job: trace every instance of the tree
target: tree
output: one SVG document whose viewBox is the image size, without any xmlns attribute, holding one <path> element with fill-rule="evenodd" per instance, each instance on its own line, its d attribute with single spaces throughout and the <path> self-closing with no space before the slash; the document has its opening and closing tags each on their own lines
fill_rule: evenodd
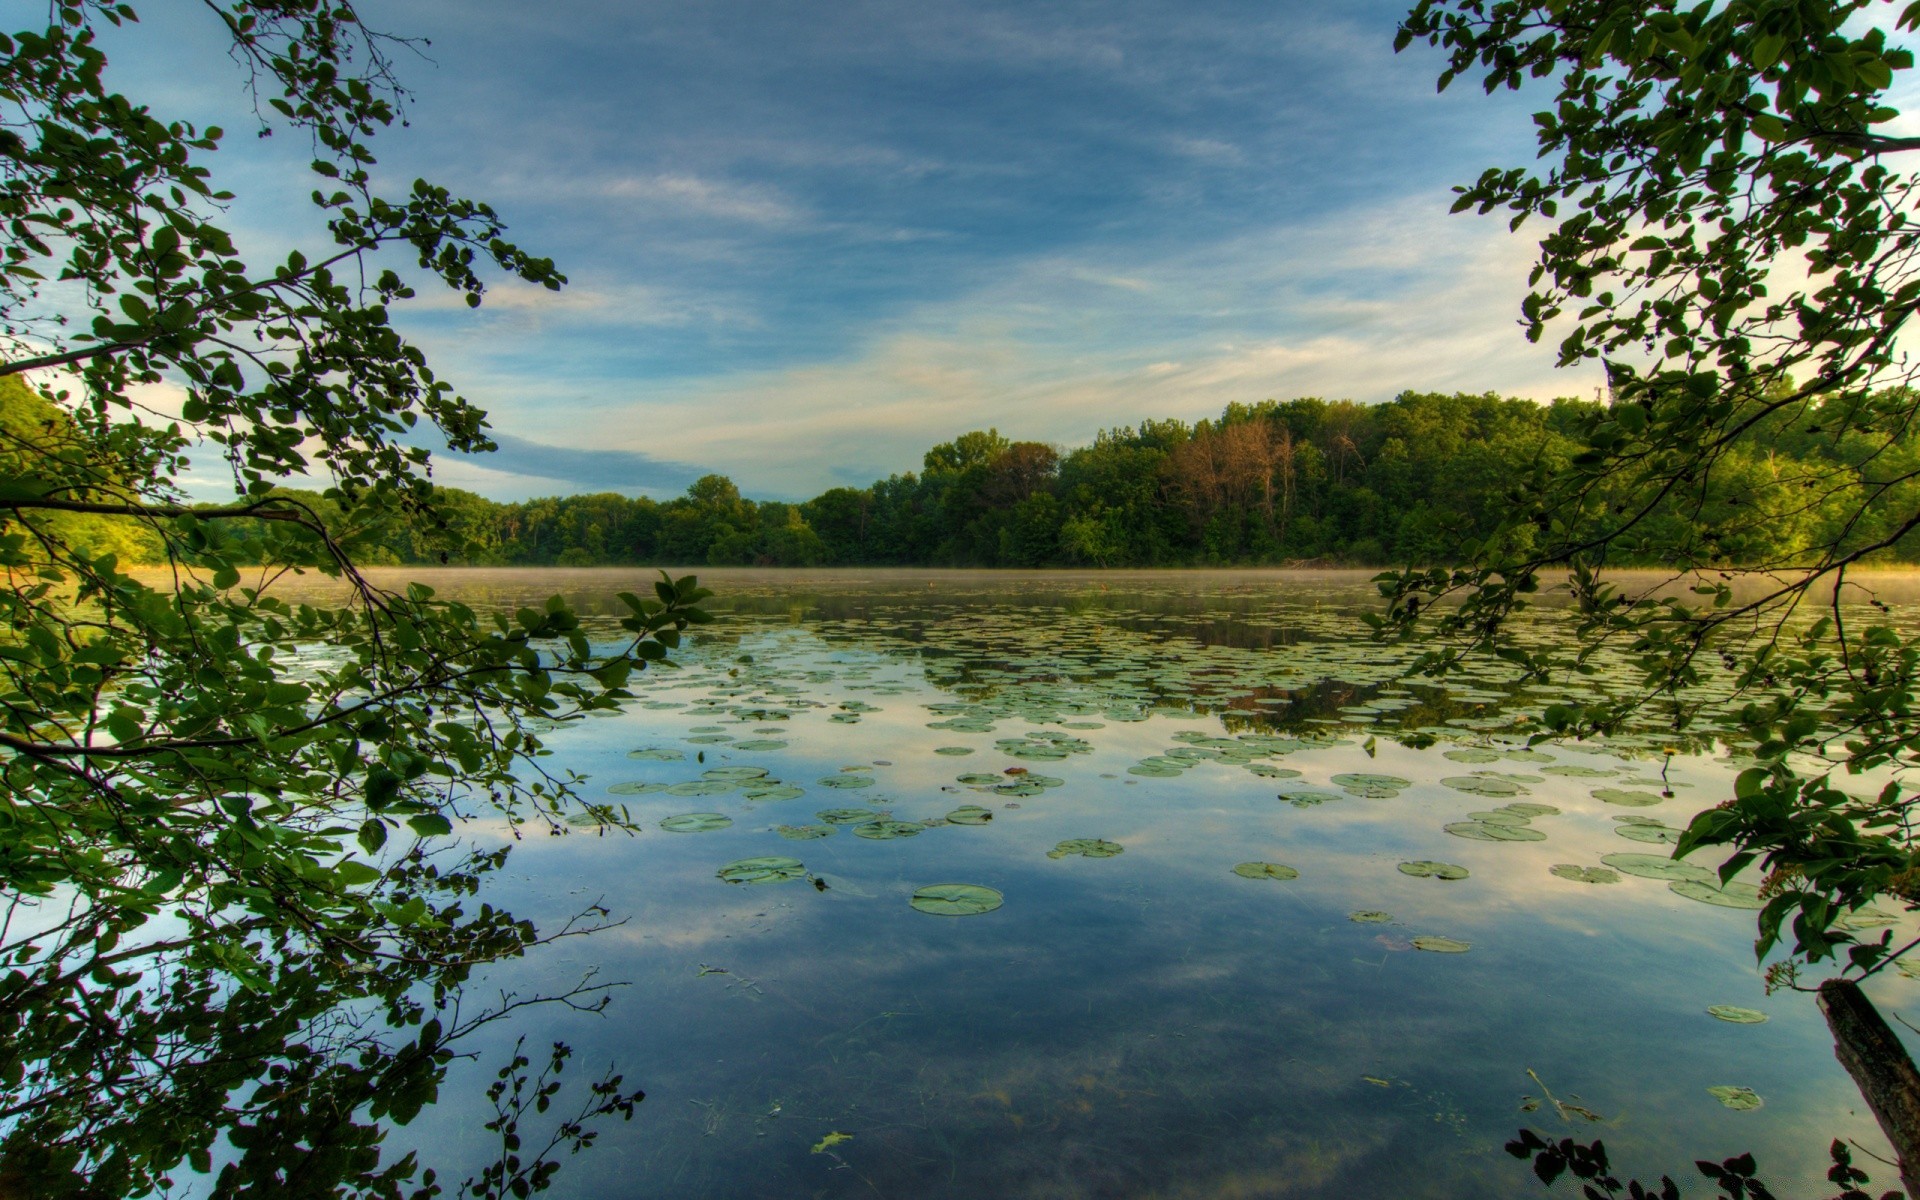
<svg viewBox="0 0 1920 1200">
<path fill-rule="evenodd" d="M 1676 851 L 1729 848 L 1724 877 L 1756 861 L 1767 869 L 1757 951 L 1786 950 L 1769 978 L 1791 986 L 1801 966 L 1838 957 L 1850 976 L 1876 973 L 1907 947 L 1857 938 L 1838 922 L 1876 896 L 1920 906 L 1920 849 L 1910 835 L 1916 790 L 1906 779 L 1920 752 L 1920 648 L 1885 619 L 1860 620 L 1841 603 L 1849 570 L 1893 551 L 1920 523 L 1904 439 L 1920 409 L 1900 340 L 1920 299 L 1912 210 L 1918 176 L 1896 165 L 1920 140 L 1889 134 L 1888 89 L 1914 59 L 1895 39 L 1920 23 L 1920 7 L 1875 0 L 1634 0 L 1420 0 L 1400 28 L 1399 47 L 1425 41 L 1447 55 L 1439 85 L 1476 73 L 1487 90 L 1548 87 L 1554 103 L 1537 115 L 1540 166 L 1490 170 L 1459 192 L 1455 210 L 1508 211 L 1512 228 L 1547 221 L 1522 318 L 1531 339 L 1556 330 L 1561 364 L 1603 360 L 1614 397 L 1578 428 L 1587 448 L 1558 476 L 1536 461 L 1512 496 L 1511 515 L 1464 567 L 1383 577 L 1388 629 L 1404 632 L 1441 598 L 1460 599 L 1437 623 L 1454 640 L 1427 664 L 1441 670 L 1468 649 L 1491 646 L 1535 675 L 1580 668 L 1601 644 L 1625 644 L 1647 672 L 1644 696 L 1618 705 L 1558 708 L 1549 715 L 1558 733 L 1604 733 L 1656 702 L 1676 727 L 1712 719 L 1759 757 L 1726 804 L 1697 816 Z M 1756 528 L 1738 509 L 1752 501 L 1754 465 L 1778 439 L 1820 438 L 1830 451 L 1795 481 L 1796 500 L 1765 515 L 1765 524 L 1806 520 L 1822 530 L 1811 542 L 1756 550 L 1757 581 L 1730 570 L 1694 577 L 1693 600 L 1654 602 L 1608 583 L 1604 570 L 1623 547 L 1662 554 L 1681 571 L 1726 564 L 1726 540 Z M 1504 630 L 1552 571 L 1568 571 L 1579 624 L 1571 654 L 1535 654 L 1504 642 Z M 1744 701 L 1730 711 L 1704 705 L 1689 689 L 1712 671 L 1732 672 Z M 1920 1130 L 1900 1127 L 1874 1099 L 1913 1186 L 1920 1173 Z M 1884 772 L 1864 796 L 1845 791 L 1844 777 Z M 1685 536 L 1661 536 L 1661 519 L 1678 511 Z"/>
<path fill-rule="evenodd" d="M 135 23 L 133 7 L 103 0 L 53 0 L 46 25 L 0 37 L 0 512 L 0 886 L 11 915 L 0 936 L 0 1190 L 19 1195 L 146 1195 L 184 1166 L 207 1172 L 223 1139 L 215 1193 L 426 1195 L 437 1187 L 412 1159 L 381 1161 L 381 1123 L 406 1121 L 435 1095 L 456 1039 L 493 1015 L 452 1007 L 472 969 L 595 925 L 600 909 L 564 929 L 541 931 L 471 897 L 504 855 L 461 852 L 442 840 L 462 814 L 490 809 L 518 829 L 621 824 L 619 813 L 575 799 L 570 780 L 546 771 L 533 724 L 620 704 L 631 673 L 666 656 L 705 595 L 690 577 L 628 598 L 621 645 L 594 645 L 559 598 L 505 619 L 480 614 L 418 586 L 386 591 L 360 573 L 346 530 L 388 528 L 451 537 L 411 430 L 430 425 L 456 452 L 488 450 L 484 414 L 454 393 L 389 321 L 389 308 L 414 294 L 402 271 L 483 302 L 485 270 L 557 289 L 559 272 L 511 244 L 494 210 L 420 180 L 397 198 L 375 190 L 370 142 L 405 99 L 387 56 L 398 42 L 362 27 L 350 0 L 211 0 L 205 5 L 259 103 L 259 133 L 308 140 L 325 248 L 255 268 L 217 221 L 228 200 L 207 167 L 224 134 L 167 118 L 113 90 L 98 32 Z M 192 503 L 176 483 L 190 453 L 224 461 L 235 484 L 230 503 Z M 513 1164 L 473 1183 L 482 1195 L 545 1185 L 549 1156 Z M 300 571 L 331 578 L 331 603 L 288 603 L 276 588 Z M 597 1085 L 583 1115 L 629 1112 L 635 1098 L 612 1079 Z M 124 539 L 145 541 L 169 567 L 158 577 L 127 570 Z M 142 407 L 143 384 L 177 390 L 177 413 Z M 319 498 L 284 489 L 294 480 L 321 480 Z M 562 1126 L 563 1147 L 591 1136 L 578 1122 Z"/>
</svg>

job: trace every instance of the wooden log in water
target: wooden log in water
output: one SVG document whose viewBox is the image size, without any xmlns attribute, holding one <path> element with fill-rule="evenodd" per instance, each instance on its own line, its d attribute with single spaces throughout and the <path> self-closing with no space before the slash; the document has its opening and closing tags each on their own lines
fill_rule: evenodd
<svg viewBox="0 0 1920 1200">
<path fill-rule="evenodd" d="M 1817 1000 L 1835 1039 L 1836 1056 L 1852 1077 L 1898 1156 L 1903 1184 L 1909 1196 L 1920 1197 L 1920 1075 L 1906 1049 L 1858 986 L 1850 980 L 1831 979 L 1819 985 Z"/>
</svg>

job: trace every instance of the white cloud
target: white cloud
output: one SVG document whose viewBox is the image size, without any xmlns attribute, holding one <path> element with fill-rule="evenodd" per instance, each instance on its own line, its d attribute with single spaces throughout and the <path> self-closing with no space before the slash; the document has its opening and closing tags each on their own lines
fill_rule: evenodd
<svg viewBox="0 0 1920 1200">
<path fill-rule="evenodd" d="M 803 212 L 765 185 L 745 185 L 684 173 L 619 176 L 599 184 L 598 192 L 607 199 L 649 202 L 679 213 L 764 225 L 792 225 L 804 219 Z"/>
</svg>

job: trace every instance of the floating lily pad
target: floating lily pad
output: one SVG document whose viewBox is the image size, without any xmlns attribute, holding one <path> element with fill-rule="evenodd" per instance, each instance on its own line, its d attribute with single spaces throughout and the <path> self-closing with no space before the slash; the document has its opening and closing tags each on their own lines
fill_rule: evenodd
<svg viewBox="0 0 1920 1200">
<path fill-rule="evenodd" d="M 1397 869 L 1402 873 L 1413 877 L 1434 878 L 1444 880 L 1461 880 L 1469 877 L 1470 873 L 1468 868 L 1454 864 L 1430 860 L 1417 860 L 1399 863 Z"/>
<path fill-rule="evenodd" d="M 660 826 L 665 831 L 680 833 L 690 833 L 712 831 L 727 827 L 733 823 L 731 819 L 723 814 L 711 813 L 691 813 L 668 817 L 661 821 Z"/>
<path fill-rule="evenodd" d="M 911 906 L 924 913 L 945 916 L 961 916 L 982 914 L 1000 908 L 1004 898 L 1001 892 L 984 886 L 965 884 L 939 884 L 918 888 L 910 899 Z"/>
<path fill-rule="evenodd" d="M 1339 800 L 1343 798 L 1338 794 L 1325 792 L 1309 791 L 1289 792 L 1278 793 L 1278 798 L 1296 807 L 1305 808 Z"/>
<path fill-rule="evenodd" d="M 650 783 L 629 781 L 612 784 L 607 789 L 608 793 L 618 795 L 634 795 L 647 794 L 666 791 L 670 785 L 662 782 Z"/>
<path fill-rule="evenodd" d="M 1735 1111 L 1750 1111 L 1758 1109 L 1764 1104 L 1762 1098 L 1750 1088 L 1726 1085 L 1707 1087 L 1708 1092 L 1724 1106 Z"/>
<path fill-rule="evenodd" d="M 737 781 L 761 779 L 767 776 L 769 772 L 764 768 L 745 766 L 723 766 L 709 769 L 703 772 L 703 777 L 712 780 L 732 780 Z"/>
<path fill-rule="evenodd" d="M 975 805 L 964 805 L 946 814 L 945 818 L 949 823 L 967 825 L 982 825 L 992 821 L 994 814 L 990 809 Z"/>
<path fill-rule="evenodd" d="M 1601 862 L 1625 874 L 1659 880 L 1709 882 L 1715 878 L 1713 872 L 1694 864 L 1654 854 L 1622 852 L 1602 856 Z"/>
<path fill-rule="evenodd" d="M 1618 770 L 1574 765 L 1561 765 L 1542 768 L 1542 774 L 1555 775 L 1573 778 L 1603 778 L 1618 775 Z"/>
<path fill-rule="evenodd" d="M 829 825 L 779 825 L 775 831 L 782 837 L 791 840 L 812 840 L 831 836 L 835 830 Z"/>
<path fill-rule="evenodd" d="M 1560 815 L 1561 810 L 1554 806 L 1537 802 L 1519 801 L 1500 806 L 1505 811 L 1529 817 Z"/>
<path fill-rule="evenodd" d="M 670 794 L 678 796 L 694 796 L 723 794 L 735 790 L 738 784 L 729 781 L 703 779 L 672 784 L 665 790 Z"/>
<path fill-rule="evenodd" d="M 1003 777 L 998 775 L 986 773 L 969 773 L 956 777 L 957 782 L 970 786 L 994 786 L 1003 782 Z"/>
<path fill-rule="evenodd" d="M 1249 763 L 1246 768 L 1250 772 L 1258 777 L 1269 778 L 1301 778 L 1302 772 L 1265 763 Z"/>
<path fill-rule="evenodd" d="M 1392 798 L 1411 785 L 1410 781 L 1390 775 L 1362 773 L 1346 773 L 1332 776 L 1330 781 L 1350 794 L 1364 798 Z"/>
<path fill-rule="evenodd" d="M 1494 775 L 1447 776 L 1439 781 L 1444 785 L 1472 795 L 1499 797 L 1528 794 L 1526 788 L 1510 780 Z"/>
<path fill-rule="evenodd" d="M 1153 778 L 1169 778 L 1178 777 L 1184 773 L 1180 768 L 1155 764 L 1140 763 L 1127 767 L 1127 773 L 1134 775 Z"/>
<path fill-rule="evenodd" d="M 683 761 L 686 756 L 684 751 L 674 748 L 648 748 L 631 751 L 627 756 L 629 759 L 645 761 Z"/>
<path fill-rule="evenodd" d="M 1550 868 L 1550 874 L 1563 879 L 1590 884 L 1609 884 L 1618 883 L 1622 877 L 1616 871 L 1603 867 L 1583 867 L 1573 864 L 1557 864 Z"/>
<path fill-rule="evenodd" d="M 1546 834 L 1523 825 L 1499 824 L 1478 821 L 1447 823 L 1442 830 L 1451 835 L 1471 840 L 1494 841 L 1546 841 Z"/>
<path fill-rule="evenodd" d="M 1706 1012 L 1717 1019 L 1725 1022 L 1741 1024 L 1757 1024 L 1766 1022 L 1769 1018 L 1766 1014 L 1757 1010 L 1732 1005 L 1720 1004 L 1707 1007 Z"/>
<path fill-rule="evenodd" d="M 1467 819 L 1485 823 L 1524 826 L 1530 824 L 1531 818 L 1525 814 L 1506 809 L 1498 809 L 1467 813 Z"/>
<path fill-rule="evenodd" d="M 1617 835 L 1630 840 L 1653 844 L 1677 844 L 1681 836 L 1681 830 L 1656 823 L 1632 823 L 1617 826 L 1614 831 Z"/>
<path fill-rule="evenodd" d="M 797 786 L 784 784 L 771 784 L 763 786 L 750 785 L 743 792 L 744 798 L 750 801 L 763 802 L 775 802 L 800 798 L 805 795 L 805 790 Z"/>
<path fill-rule="evenodd" d="M 1499 761 L 1502 755 L 1492 750 L 1467 747 L 1448 750 L 1443 752 L 1443 757 L 1455 762 L 1470 763 L 1490 763 Z"/>
<path fill-rule="evenodd" d="M 852 830 L 855 835 L 864 838 L 876 840 L 890 840 L 915 836 L 923 832 L 926 827 L 918 822 L 905 822 L 888 819 L 879 819 L 866 822 L 852 823 Z"/>
<path fill-rule="evenodd" d="M 736 742 L 733 748 L 742 751 L 754 753 L 778 751 L 788 748 L 789 743 L 783 740 L 773 739 L 753 739 Z"/>
<path fill-rule="evenodd" d="M 1051 859 L 1058 859 L 1070 856 L 1082 856 L 1090 858 L 1108 858 L 1116 856 L 1124 852 L 1124 847 L 1117 843 L 1101 839 L 1070 839 L 1059 842 L 1047 855 Z"/>
<path fill-rule="evenodd" d="M 1684 897 L 1716 906 L 1748 910 L 1760 910 L 1766 906 L 1755 886 L 1738 882 L 1717 886 L 1710 882 L 1692 879 L 1669 882 L 1669 890 Z"/>
<path fill-rule="evenodd" d="M 819 811 L 816 815 L 817 819 L 832 825 L 855 825 L 882 819 L 882 815 L 869 809 L 847 808 L 839 808 Z"/>
<path fill-rule="evenodd" d="M 1593 797 L 1605 803 L 1623 806 L 1638 807 L 1654 806 L 1664 802 L 1661 797 L 1653 793 L 1643 791 L 1614 788 L 1600 788 L 1591 793 Z"/>
<path fill-rule="evenodd" d="M 844 773 L 825 777 L 818 781 L 820 786 L 838 789 L 856 789 L 870 787 L 875 784 L 875 779 L 870 775 Z"/>
<path fill-rule="evenodd" d="M 1411 943 L 1415 949 L 1429 952 L 1454 954 L 1468 952 L 1471 948 L 1470 943 L 1448 937 L 1432 935 L 1423 935 L 1411 939 Z"/>
<path fill-rule="evenodd" d="M 1376 910 L 1358 910 L 1348 914 L 1348 918 L 1351 922 L 1367 924 L 1372 923 L 1385 923 L 1393 921 L 1391 914 Z"/>
<path fill-rule="evenodd" d="M 735 740 L 731 735 L 721 734 L 706 734 L 687 737 L 685 740 L 690 743 L 703 745 L 729 743 Z"/>
<path fill-rule="evenodd" d="M 1264 862 L 1243 862 L 1231 868 L 1235 874 L 1248 879 L 1270 879 L 1283 881 L 1296 879 L 1300 876 L 1297 870 L 1288 866 Z"/>
<path fill-rule="evenodd" d="M 954 757 L 970 755 L 975 752 L 973 748 L 961 746 L 947 746 L 936 748 L 933 752 L 938 755 Z"/>
<path fill-rule="evenodd" d="M 804 865 L 797 859 L 775 856 L 766 856 L 739 860 L 722 867 L 717 873 L 720 879 L 732 884 L 769 884 L 803 878 L 807 875 Z"/>
</svg>

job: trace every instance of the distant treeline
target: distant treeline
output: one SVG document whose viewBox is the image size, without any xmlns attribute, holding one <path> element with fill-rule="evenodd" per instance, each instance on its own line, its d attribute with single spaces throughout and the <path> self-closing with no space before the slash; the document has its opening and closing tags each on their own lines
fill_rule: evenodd
<svg viewBox="0 0 1920 1200">
<path fill-rule="evenodd" d="M 300 495 L 334 518 L 361 561 L 575 566 L 628 565 L 1196 566 L 1307 563 L 1382 565 L 1448 563 L 1498 528 L 1516 482 L 1535 470 L 1560 471 L 1584 448 L 1581 432 L 1599 403 L 1564 399 L 1546 405 L 1493 395 L 1407 393 L 1380 405 L 1310 399 L 1230 405 L 1217 420 L 1164 420 L 1111 429 L 1072 451 L 975 430 L 926 451 L 922 471 L 896 474 L 864 488 L 838 487 L 801 503 L 750 500 L 724 475 L 703 476 L 682 497 L 661 501 L 604 492 L 500 504 L 458 489 L 441 489 L 435 518 L 354 527 L 353 515 L 313 494 Z M 1669 563 L 1786 563 L 1828 540 L 1862 543 L 1891 534 L 1870 524 L 1842 528 L 1866 488 L 1888 491 L 1874 511 L 1920 512 L 1912 477 L 1920 477 L 1920 435 L 1890 446 L 1866 443 L 1837 420 L 1768 427 L 1718 461 L 1709 488 L 1680 488 L 1621 543 L 1629 560 Z M 1920 562 L 1920 533 L 1880 557 Z M 1626 511 L 1635 497 L 1601 493 L 1593 502 Z M 126 539 L 124 558 L 139 555 L 136 539 Z"/>
<path fill-rule="evenodd" d="M 837 487 L 801 503 L 749 500 L 723 475 L 704 476 L 682 497 L 664 501 L 602 493 L 501 504 L 449 488 L 443 495 L 447 534 L 412 529 L 382 542 L 374 557 L 395 560 L 545 565 L 658 564 L 692 565 L 1177 566 L 1318 562 L 1370 565 L 1449 562 L 1495 530 L 1523 473 L 1561 470 L 1584 448 L 1581 432 L 1599 404 L 1565 399 L 1546 405 L 1492 395 L 1406 393 L 1381 405 L 1310 399 L 1230 405 L 1217 420 L 1164 420 L 1111 429 L 1072 451 L 976 430 L 927 451 L 921 471 L 893 475 L 864 488 Z M 1840 528 L 1863 482 L 1908 477 L 1920 469 L 1920 438 L 1890 448 L 1854 441 L 1840 428 L 1770 428 L 1717 464 L 1710 489 L 1681 489 L 1626 542 L 1654 562 L 1790 562 L 1808 545 L 1881 536 L 1885 530 Z M 1908 539 L 1885 557 L 1920 561 L 1920 540 Z M 1621 505 L 1632 497 L 1602 495 L 1594 503 Z"/>
</svg>

